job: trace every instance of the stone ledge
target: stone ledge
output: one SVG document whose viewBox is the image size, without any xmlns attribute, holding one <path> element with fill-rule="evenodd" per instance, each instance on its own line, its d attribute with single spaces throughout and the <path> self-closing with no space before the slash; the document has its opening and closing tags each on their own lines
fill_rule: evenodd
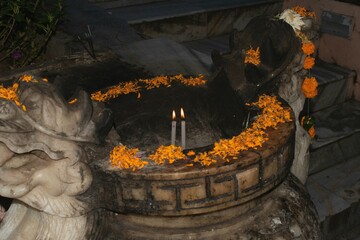
<svg viewBox="0 0 360 240">
<path fill-rule="evenodd" d="M 318 59 L 315 66 L 311 71 L 311 75 L 315 76 L 319 84 L 318 90 L 320 94 L 310 101 L 310 108 L 312 112 L 316 112 L 320 110 L 325 109 L 334 105 L 342 103 L 351 98 L 351 94 L 353 91 L 353 84 L 355 80 L 356 73 L 353 71 L 333 64 L 327 63 Z"/>
<path fill-rule="evenodd" d="M 163 1 L 172 1 L 170 0 L 116 0 L 118 1 L 110 0 L 87 0 L 90 2 L 95 3 L 100 7 L 106 9 L 116 8 L 123 7 L 131 6 L 136 5 L 146 4 Z"/>
<path fill-rule="evenodd" d="M 277 0 L 221 0 L 223 1 L 215 0 L 187 0 L 183 1 L 165 2 L 160 2 L 152 4 L 133 6 L 115 9 L 111 9 L 112 14 L 118 14 L 120 15 L 131 24 L 139 23 L 147 21 L 152 21 L 176 17 L 178 17 L 196 14 L 213 11 L 216 11 L 241 7 L 258 5 L 262 4 L 280 2 L 282 1 Z"/>
<path fill-rule="evenodd" d="M 330 144 L 347 137 L 357 132 L 360 132 L 360 101 L 351 100 L 349 101 L 335 105 L 331 107 L 313 114 L 314 118 L 315 118 L 316 134 L 315 140 L 313 141 L 311 147 L 311 151 Z"/>
<path fill-rule="evenodd" d="M 359 213 L 360 215 L 360 155 L 359 155 L 347 161 L 312 175 L 308 179 L 306 186 L 317 209 L 325 239 L 342 239 L 338 237 L 342 234 L 350 232 L 358 227 L 360 223 Z"/>
</svg>

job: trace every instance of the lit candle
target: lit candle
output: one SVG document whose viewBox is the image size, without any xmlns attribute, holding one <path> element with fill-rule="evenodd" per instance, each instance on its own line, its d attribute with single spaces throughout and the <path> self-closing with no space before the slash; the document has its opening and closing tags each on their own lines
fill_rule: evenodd
<svg viewBox="0 0 360 240">
<path fill-rule="evenodd" d="M 180 111 L 181 119 L 181 145 L 182 149 L 185 149 L 186 147 L 186 129 L 185 116 L 183 108 L 181 108 L 181 113 Z"/>
<path fill-rule="evenodd" d="M 176 133 L 176 115 L 174 109 L 172 112 L 172 122 L 171 137 L 171 145 L 175 145 Z"/>
</svg>

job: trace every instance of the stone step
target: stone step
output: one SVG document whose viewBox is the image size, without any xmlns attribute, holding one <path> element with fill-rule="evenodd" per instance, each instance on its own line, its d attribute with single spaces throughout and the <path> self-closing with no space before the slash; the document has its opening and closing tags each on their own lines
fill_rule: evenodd
<svg viewBox="0 0 360 240">
<path fill-rule="evenodd" d="M 122 7 L 124 7 L 136 5 L 148 4 L 156 2 L 165 1 L 172 1 L 170 0 L 115 0 L 117 1 L 111 0 L 87 0 L 90 2 L 96 3 L 101 7 L 107 9 Z"/>
<path fill-rule="evenodd" d="M 355 80 L 356 72 L 333 64 L 331 64 L 317 59 L 316 64 L 310 72 L 312 76 L 315 76 L 319 84 L 318 89 L 318 96 L 310 100 L 310 108 L 311 112 L 316 112 L 325 109 L 334 105 L 342 103 L 351 98 L 353 90 L 353 85 Z"/>
<path fill-rule="evenodd" d="M 254 17 L 262 14 L 269 15 L 275 15 L 282 11 L 282 1 L 278 0 L 171 0 L 169 1 L 162 1 L 139 5 L 123 7 L 117 7 L 114 3 L 111 7 L 110 3 L 98 3 L 96 5 L 104 8 L 109 14 L 120 17 L 126 21 L 135 29 L 145 37 L 152 38 L 166 37 L 180 42 L 198 39 L 202 39 L 213 36 L 217 36 L 229 33 L 232 29 L 236 28 L 240 30 L 244 28 L 249 21 Z"/>
<path fill-rule="evenodd" d="M 105 8 L 113 14 L 121 14 L 123 18 L 132 24 L 148 21 L 153 21 L 185 16 L 201 13 L 208 12 L 231 9 L 242 7 L 273 3 L 282 2 L 278 0 L 170 0 L 166 1 L 155 1 L 151 4 L 143 4 L 141 5 L 124 7 L 120 5 L 116 5 L 117 0 L 110 5 L 110 3 L 101 3 L 96 5 Z"/>
<path fill-rule="evenodd" d="M 310 174 L 318 172 L 332 166 L 340 163 L 357 155 L 360 155 L 360 150 L 359 146 L 360 140 L 360 102 L 353 100 L 351 100 L 314 113 L 315 122 L 316 136 L 310 147 Z"/>
<path fill-rule="evenodd" d="M 359 155 L 344 162 L 312 175 L 308 179 L 306 185 L 309 192 L 318 212 L 321 224 L 322 231 L 324 235 L 324 239 L 331 240 L 337 240 L 341 239 L 345 240 L 356 239 L 360 236 L 360 209 L 360 155 Z"/>
</svg>

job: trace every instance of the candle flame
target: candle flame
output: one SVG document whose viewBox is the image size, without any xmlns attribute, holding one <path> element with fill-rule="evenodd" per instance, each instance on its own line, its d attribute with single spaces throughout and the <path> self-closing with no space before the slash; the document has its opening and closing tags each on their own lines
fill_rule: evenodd
<svg viewBox="0 0 360 240">
<path fill-rule="evenodd" d="M 172 112 L 172 120 L 174 121 L 176 118 L 176 114 L 174 109 Z"/>
<path fill-rule="evenodd" d="M 183 108 L 182 107 L 180 111 L 181 119 L 185 119 L 185 116 Z"/>
</svg>

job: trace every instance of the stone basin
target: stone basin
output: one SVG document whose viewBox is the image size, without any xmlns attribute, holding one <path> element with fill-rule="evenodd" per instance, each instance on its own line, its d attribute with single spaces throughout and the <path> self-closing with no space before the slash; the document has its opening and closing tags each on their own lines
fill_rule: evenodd
<svg viewBox="0 0 360 240">
<path fill-rule="evenodd" d="M 6 154 L 1 160 L 0 170 L 10 176 L 14 173 L 22 177 L 20 182 L 16 177 L 1 179 L 0 195 L 15 199 L 0 226 L 0 239 L 18 239 L 25 235 L 30 239 L 235 239 L 320 239 L 316 214 L 307 194 L 290 172 L 300 135 L 295 132 L 295 123 L 299 128 L 296 111 L 291 122 L 278 124 L 276 128 L 267 128 L 268 140 L 260 147 L 241 152 L 230 163 L 221 158 L 216 164 L 206 167 L 196 163 L 190 167 L 188 159 L 161 166 L 151 164 L 136 172 L 114 168 L 110 165 L 109 154 L 113 147 L 123 142 L 132 147 L 136 147 L 139 139 L 127 141 L 121 132 L 118 108 L 112 108 L 115 118 L 115 127 L 110 130 L 109 111 L 101 104 L 91 101 L 88 94 L 80 91 L 77 96 L 78 101 L 71 105 L 68 101 L 73 93 L 59 94 L 73 88 L 64 81 L 56 88 L 40 81 L 42 83 L 21 83 L 23 90 L 19 101 L 26 106 L 27 112 L 7 100 L 2 100 L 2 120 L 6 123 L 0 133 Z M 189 149 L 195 149 L 198 153 L 210 149 L 208 142 L 214 142 L 221 138 L 228 138 L 238 133 L 246 115 L 241 115 L 231 124 L 221 118 L 199 130 L 199 138 L 206 139 L 204 133 L 214 132 L 214 138 L 200 144 L 189 144 Z M 274 67 L 269 74 L 264 74 L 264 82 L 270 85 L 273 74 L 279 74 L 278 79 L 292 80 L 293 71 L 301 59 L 300 55 L 291 62 L 291 58 L 284 57 L 284 63 Z M 231 80 L 215 86 L 215 99 L 225 95 L 235 107 L 244 107 L 227 93 L 235 92 Z M 250 86 L 257 90 L 246 96 L 246 99 L 259 92 L 255 83 L 244 81 L 236 91 L 244 94 Z M 149 142 L 144 148 L 145 156 L 157 146 L 166 142 Z M 189 130 L 192 124 L 191 111 L 191 100 L 189 100 L 188 115 Z M 226 104 L 217 106 L 215 112 L 234 113 L 223 108 Z M 237 69 L 231 58 L 225 58 L 225 71 L 229 64 Z M 14 122 L 19 124 L 21 132 L 11 131 Z M 165 125 L 163 135 L 170 134 L 167 118 Z M 159 115 L 170 117 L 165 107 Z M 238 81 L 245 80 L 235 74 L 232 79 Z M 224 126 L 230 126 L 231 131 L 224 131 Z M 211 106 L 219 101 L 206 103 Z M 241 53 L 232 55 L 243 57 Z M 292 89 L 292 81 L 287 89 Z M 198 107 L 201 111 L 208 108 Z M 200 119 L 207 115 L 200 114 Z M 125 105 L 114 104 L 120 107 Z"/>
<path fill-rule="evenodd" d="M 94 161 L 90 165 L 96 177 L 95 181 L 98 189 L 90 195 L 100 196 L 95 200 L 101 202 L 106 208 L 116 212 L 160 216 L 180 216 L 201 214 L 216 211 L 245 203 L 269 191 L 282 182 L 289 172 L 293 160 L 294 138 L 295 127 L 293 122 L 278 124 L 277 129 L 267 129 L 269 139 L 261 148 L 244 151 L 239 154 L 238 159 L 230 162 L 218 162 L 215 166 L 203 167 L 199 165 L 187 166 L 188 162 L 179 160 L 176 164 L 160 166 L 148 166 L 139 171 L 133 172 L 110 167 L 108 156 L 103 156 L 102 161 Z M 97 152 L 95 148 L 92 152 Z"/>
</svg>

